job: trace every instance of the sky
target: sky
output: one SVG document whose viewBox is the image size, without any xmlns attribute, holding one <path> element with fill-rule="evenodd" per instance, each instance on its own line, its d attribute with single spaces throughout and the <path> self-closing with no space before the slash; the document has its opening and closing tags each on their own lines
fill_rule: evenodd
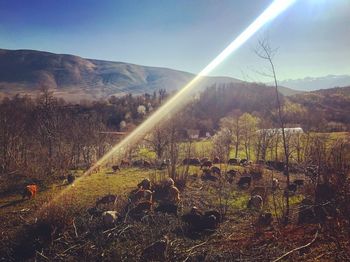
<svg viewBox="0 0 350 262">
<path fill-rule="evenodd" d="M 77 55 L 87 58 L 115 61 L 120 61 L 149 66 L 166 67 L 194 73 L 198 73 L 257 17 L 273 0 L 97 0 L 0 0 L 0 48 L 11 49 L 30 49 Z M 350 0 L 298 0 L 294 5 L 272 22 L 267 25 L 221 65 L 211 73 L 212 75 L 229 76 L 248 81 L 267 81 L 268 65 L 254 53 L 259 39 L 268 39 L 271 46 L 278 49 L 274 59 L 278 78 L 281 80 L 332 75 L 350 74 Z"/>
</svg>

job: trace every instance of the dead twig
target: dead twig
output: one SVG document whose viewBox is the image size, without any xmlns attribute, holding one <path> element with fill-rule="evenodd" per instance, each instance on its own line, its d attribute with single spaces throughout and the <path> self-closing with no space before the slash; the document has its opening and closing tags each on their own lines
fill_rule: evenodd
<svg viewBox="0 0 350 262">
<path fill-rule="evenodd" d="M 76 224 L 75 226 L 75 221 L 74 218 L 72 223 L 74 228 L 76 238 L 77 237 L 78 238 L 79 237 L 77 231 Z"/>
<path fill-rule="evenodd" d="M 49 258 L 44 255 L 38 251 L 36 251 L 36 254 L 40 255 L 41 257 L 49 261 Z"/>
<path fill-rule="evenodd" d="M 202 246 L 208 242 L 209 240 L 208 238 L 208 240 L 192 247 L 186 250 L 186 252 L 189 252 L 188 256 L 186 258 L 183 262 L 186 262 L 189 258 L 191 255 L 193 250 L 198 247 Z"/>
<path fill-rule="evenodd" d="M 118 228 L 119 226 L 118 225 L 110 229 L 106 230 L 102 232 L 103 234 L 114 231 L 114 230 Z"/>
<path fill-rule="evenodd" d="M 311 242 L 307 243 L 307 244 L 296 248 L 292 250 L 291 250 L 280 257 L 274 260 L 273 262 L 275 262 L 279 261 L 293 253 L 297 251 L 305 248 L 308 247 L 315 242 L 318 236 L 319 231 L 317 229 L 317 232 L 316 232 L 314 237 Z"/>
</svg>

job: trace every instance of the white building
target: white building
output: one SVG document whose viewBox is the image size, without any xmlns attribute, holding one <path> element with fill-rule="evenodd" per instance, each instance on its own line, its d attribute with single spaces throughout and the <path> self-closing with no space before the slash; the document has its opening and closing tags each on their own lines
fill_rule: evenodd
<svg viewBox="0 0 350 262">
<path fill-rule="evenodd" d="M 280 128 L 274 128 L 272 129 L 261 129 L 257 131 L 259 133 L 263 132 L 268 134 L 269 135 L 274 135 L 276 134 L 281 135 L 282 133 L 282 129 Z M 296 127 L 294 128 L 284 128 L 285 133 L 286 135 L 291 134 L 303 134 L 304 132 L 302 128 L 300 127 Z"/>
</svg>

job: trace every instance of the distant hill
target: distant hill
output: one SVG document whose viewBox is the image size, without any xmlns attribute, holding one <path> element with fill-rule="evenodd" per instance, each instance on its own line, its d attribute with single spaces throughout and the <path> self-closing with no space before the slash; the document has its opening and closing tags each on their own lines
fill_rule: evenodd
<svg viewBox="0 0 350 262">
<path fill-rule="evenodd" d="M 290 80 L 280 81 L 279 84 L 286 87 L 296 90 L 307 91 L 313 91 L 323 89 L 327 89 L 337 87 L 345 87 L 350 85 L 350 75 L 327 75 L 329 76 L 319 77 L 314 78 L 312 77 L 308 77 L 301 79 Z"/>
<path fill-rule="evenodd" d="M 321 124 L 328 125 L 330 129 L 329 131 L 333 131 L 332 128 L 335 130 L 348 130 L 350 127 L 350 86 L 346 87 L 341 87 L 314 91 L 295 95 L 288 98 L 293 102 L 300 104 L 306 108 L 307 108 L 311 115 L 312 120 L 316 122 L 324 121 L 327 123 L 319 123 Z"/>
<path fill-rule="evenodd" d="M 30 50 L 8 50 L 0 49 L 0 93 L 2 96 L 11 95 L 18 93 L 27 94 L 36 94 L 43 87 L 48 87 L 54 90 L 54 95 L 70 100 L 94 99 L 105 98 L 112 95 L 120 96 L 127 93 L 138 94 L 147 92 L 151 93 L 156 90 L 165 89 L 172 91 L 179 89 L 193 78 L 193 74 L 186 72 L 165 68 L 143 66 L 121 62 L 114 62 L 81 58 L 73 55 L 57 54 L 46 52 Z M 244 81 L 228 77 L 206 77 L 199 86 L 199 90 L 214 84 L 233 83 L 240 83 Z M 281 92 L 287 95 L 295 94 L 296 91 L 286 88 L 281 88 Z"/>
</svg>

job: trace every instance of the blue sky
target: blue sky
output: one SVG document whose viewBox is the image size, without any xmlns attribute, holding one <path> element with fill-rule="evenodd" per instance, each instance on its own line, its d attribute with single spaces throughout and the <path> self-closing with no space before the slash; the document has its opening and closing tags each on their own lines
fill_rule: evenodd
<svg viewBox="0 0 350 262">
<path fill-rule="evenodd" d="M 271 0 L 93 0 L 0 0 L 0 48 L 13 49 L 31 49 L 73 54 L 88 58 L 128 62 L 144 65 L 166 67 L 197 73 L 223 49 L 268 6 Z M 221 65 L 211 74 L 229 76 L 252 81 L 269 81 L 258 72 L 265 72 L 266 63 L 260 60 L 254 53 L 258 38 L 268 37 L 272 46 L 279 48 L 275 60 L 278 76 L 280 80 L 310 76 L 321 76 L 331 74 L 350 74 L 350 0 L 299 0 L 296 4 L 267 26 Z"/>
</svg>

